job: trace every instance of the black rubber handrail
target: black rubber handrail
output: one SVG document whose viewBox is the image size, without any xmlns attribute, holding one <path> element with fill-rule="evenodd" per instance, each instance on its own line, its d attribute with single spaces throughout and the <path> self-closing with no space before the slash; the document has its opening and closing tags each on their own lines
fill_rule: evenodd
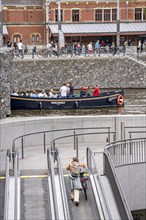
<svg viewBox="0 0 146 220">
<path fill-rule="evenodd" d="M 114 192 L 116 189 L 118 193 L 118 201 L 120 198 L 120 209 L 118 206 L 119 212 L 121 215 L 121 219 L 123 215 L 125 217 L 122 219 L 129 220 L 133 220 L 132 213 L 131 215 L 130 209 L 128 205 L 127 201 L 121 186 L 120 182 L 116 173 L 116 171 L 112 160 L 109 151 L 105 149 L 104 153 L 105 157 L 107 157 L 112 174 L 112 181 L 114 177 L 114 180 L 116 188 L 115 190 L 115 186 L 113 189 L 113 194 Z M 106 176 L 106 172 L 105 170 L 105 174 Z"/>
<path fill-rule="evenodd" d="M 6 157 L 6 161 L 5 176 L 5 187 L 4 202 L 4 220 L 7 220 L 8 218 L 8 203 L 9 197 L 8 199 L 9 195 L 9 172 L 10 166 L 11 154 L 10 150 L 7 150 Z"/>
<path fill-rule="evenodd" d="M 57 166 L 59 176 L 61 191 L 62 195 L 62 199 L 64 211 L 64 214 L 65 220 L 69 220 L 71 219 L 70 214 L 68 202 L 66 189 L 65 184 L 63 173 L 63 169 L 62 167 L 61 160 L 60 156 L 59 149 L 56 148 L 56 152 Z"/>
<path fill-rule="evenodd" d="M 88 169 L 89 169 L 94 179 L 95 184 L 96 188 L 96 189 L 98 196 L 100 202 L 103 215 L 105 220 L 110 219 L 112 219 L 112 217 L 109 207 L 105 194 L 103 186 L 101 180 L 100 176 L 98 171 L 97 162 L 95 158 L 94 154 L 90 148 L 88 146 L 86 154 L 87 162 Z M 97 186 L 95 178 L 97 178 L 98 178 L 100 190 L 102 192 L 102 199 L 101 197 L 101 195 L 99 193 L 99 188 Z M 89 162 L 89 156 L 92 161 L 94 166 L 94 173 L 93 171 L 91 166 L 90 166 L 91 164 Z M 104 201 L 102 202 L 101 199 Z M 95 176 L 96 173 L 96 177 Z M 102 203 L 104 202 L 104 204 Z M 104 207 L 102 206 L 104 205 Z"/>
<path fill-rule="evenodd" d="M 19 219 L 18 212 L 18 208 L 19 210 L 18 205 L 19 205 L 18 202 L 18 177 L 19 163 L 19 155 L 17 150 L 16 149 L 15 154 L 14 158 L 15 156 L 14 163 L 14 171 L 15 185 L 15 189 L 14 204 L 14 219 Z"/>
</svg>

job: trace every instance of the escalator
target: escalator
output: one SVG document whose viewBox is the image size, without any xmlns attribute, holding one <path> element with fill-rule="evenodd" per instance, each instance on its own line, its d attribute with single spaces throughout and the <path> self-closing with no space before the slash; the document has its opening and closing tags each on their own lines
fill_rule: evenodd
<svg viewBox="0 0 146 220">
<path fill-rule="evenodd" d="M 66 171 L 64 170 L 63 172 L 61 165 L 61 161 L 59 151 L 58 149 L 55 149 L 56 153 L 55 157 L 57 161 L 57 169 L 56 174 L 57 172 L 60 177 L 62 174 L 63 178 L 61 185 L 62 183 L 62 187 L 64 183 L 65 187 L 64 194 L 67 201 L 68 210 L 70 218 L 72 220 L 80 219 L 81 220 L 88 220 L 93 219 L 91 220 L 107 219 L 105 220 L 110 219 L 110 214 L 105 213 L 104 208 L 107 212 L 106 206 L 101 201 L 100 197 L 102 197 L 102 195 L 99 195 L 97 192 L 96 186 L 96 182 L 92 174 L 92 173 L 89 172 L 89 176 L 87 182 L 87 201 L 85 198 L 84 192 L 82 191 L 80 191 L 80 202 L 79 206 L 75 206 L 75 204 L 71 201 L 70 194 L 70 186 L 69 177 Z M 103 207 L 100 206 L 103 205 Z"/>
<path fill-rule="evenodd" d="M 4 219 L 4 204 L 5 190 L 5 176 L 4 172 L 0 172 L 0 219 Z"/>
<path fill-rule="evenodd" d="M 93 191 L 91 183 L 90 177 L 88 178 L 87 183 L 87 200 L 85 200 L 85 196 L 83 191 L 80 191 L 80 203 L 78 207 L 76 207 L 74 203 L 71 201 L 70 196 L 70 189 L 69 176 L 65 176 L 65 183 L 67 194 L 68 201 L 70 213 L 71 219 L 90 220 L 90 219 L 95 220 L 99 220 L 100 218 L 97 207 L 95 200 Z"/>
<path fill-rule="evenodd" d="M 52 219 L 51 206 L 51 201 L 50 199 L 48 175 L 45 174 L 45 172 L 40 175 L 36 175 L 36 170 L 34 174 L 32 170 L 30 177 L 29 175 L 25 176 L 25 172 L 23 170 L 23 176 L 20 176 L 20 219 L 23 220 L 29 220 L 27 219 L 36 220 L 45 219 L 47 220 Z"/>
</svg>

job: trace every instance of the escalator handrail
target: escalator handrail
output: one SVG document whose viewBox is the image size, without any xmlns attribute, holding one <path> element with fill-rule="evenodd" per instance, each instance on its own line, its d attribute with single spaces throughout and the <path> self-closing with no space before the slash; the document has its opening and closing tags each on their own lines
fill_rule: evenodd
<svg viewBox="0 0 146 220">
<path fill-rule="evenodd" d="M 104 154 L 107 156 L 109 163 L 111 167 L 112 173 L 113 171 L 113 177 L 114 175 L 115 179 L 119 192 L 120 195 L 122 200 L 123 204 L 124 207 L 127 215 L 127 219 L 132 220 L 133 218 L 128 204 L 123 191 L 121 185 L 117 176 L 116 173 L 114 165 L 109 152 L 106 148 L 104 151 Z"/>
<path fill-rule="evenodd" d="M 51 184 L 53 199 L 54 210 L 55 218 L 57 220 L 59 219 L 59 214 L 57 202 L 57 197 L 55 185 L 55 175 L 53 167 L 53 161 L 51 153 L 51 151 L 48 147 L 47 152 L 47 159 L 49 174 L 50 174 Z"/>
<path fill-rule="evenodd" d="M 95 172 L 97 175 L 97 179 L 98 177 L 100 189 L 102 193 L 102 198 L 104 202 L 104 204 L 106 208 L 106 212 L 108 215 L 108 217 L 106 217 L 105 213 L 105 209 L 102 207 L 103 205 L 101 201 L 100 195 L 99 198 L 103 214 L 105 220 L 108 218 L 108 219 L 112 219 L 112 217 L 110 209 L 106 198 L 105 193 L 103 186 L 98 170 L 97 162 L 95 158 L 94 154 L 90 148 L 88 146 L 87 151 L 87 165 L 89 169 L 93 176 L 96 188 L 98 194 L 99 196 L 98 189 L 95 179 L 95 174 L 94 176 Z M 95 168 L 95 171 L 94 174 L 89 164 L 88 159 L 88 155 L 90 154 Z"/>
<path fill-rule="evenodd" d="M 10 150 L 7 150 L 6 158 L 6 162 L 5 175 L 5 186 L 4 201 L 4 220 L 7 220 L 8 218 L 8 204 L 9 190 L 9 170 L 11 157 L 11 153 Z"/>
<path fill-rule="evenodd" d="M 57 165 L 59 176 L 60 183 L 62 196 L 63 203 L 64 209 L 64 215 L 66 220 L 70 220 L 71 219 L 70 215 L 68 202 L 66 189 L 65 184 L 63 173 L 63 171 L 61 161 L 59 150 L 59 149 L 56 148 L 57 160 Z"/>
<path fill-rule="evenodd" d="M 19 163 L 19 155 L 17 149 L 14 153 L 13 151 L 14 155 L 14 159 L 15 157 L 14 162 L 14 173 L 15 183 L 15 187 L 14 202 L 14 219 L 19 219 L 18 212 L 18 204 L 19 206 L 18 201 L 18 177 Z"/>
</svg>

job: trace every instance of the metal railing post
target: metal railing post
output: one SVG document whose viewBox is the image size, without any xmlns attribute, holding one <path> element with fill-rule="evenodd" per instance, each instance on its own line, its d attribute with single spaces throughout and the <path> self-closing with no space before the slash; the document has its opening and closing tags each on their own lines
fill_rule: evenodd
<svg viewBox="0 0 146 220">
<path fill-rule="evenodd" d="M 13 141 L 12 150 L 12 154 L 13 166 L 13 171 L 14 169 L 14 158 L 15 154 L 14 156 L 15 150 L 15 145 Z"/>
<path fill-rule="evenodd" d="M 75 136 L 76 138 L 75 133 L 75 129 L 74 131 L 74 151 L 76 148 L 76 139 Z"/>
<path fill-rule="evenodd" d="M 108 141 L 110 144 L 110 129 L 108 127 Z"/>
<path fill-rule="evenodd" d="M 22 159 L 24 159 L 24 146 L 23 137 L 21 138 L 21 142 L 22 154 Z"/>
<path fill-rule="evenodd" d="M 76 157 L 78 157 L 78 136 L 76 136 Z"/>
<path fill-rule="evenodd" d="M 46 143 L 45 132 L 43 137 L 44 141 L 44 153 L 46 153 Z"/>
</svg>

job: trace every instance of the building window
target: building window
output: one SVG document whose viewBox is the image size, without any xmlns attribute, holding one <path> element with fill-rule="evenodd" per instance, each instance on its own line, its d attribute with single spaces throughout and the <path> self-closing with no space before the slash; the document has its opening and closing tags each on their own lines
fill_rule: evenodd
<svg viewBox="0 0 146 220">
<path fill-rule="evenodd" d="M 142 9 L 140 8 L 135 8 L 135 20 L 142 20 Z"/>
<path fill-rule="evenodd" d="M 32 38 L 32 42 L 35 42 L 35 35 L 33 33 L 31 40 Z"/>
<path fill-rule="evenodd" d="M 110 21 L 111 20 L 110 9 L 104 9 L 104 21 Z"/>
<path fill-rule="evenodd" d="M 95 12 L 95 21 L 102 21 L 102 9 L 96 9 Z"/>
<path fill-rule="evenodd" d="M 13 37 L 13 42 L 18 42 L 22 39 L 20 34 L 14 34 Z"/>
<path fill-rule="evenodd" d="M 72 10 L 72 20 L 73 22 L 78 21 L 79 21 L 79 10 Z"/>
<path fill-rule="evenodd" d="M 55 10 L 55 20 L 57 23 L 58 19 L 58 10 Z M 61 16 L 61 21 L 63 21 L 63 10 L 60 10 Z"/>
<path fill-rule="evenodd" d="M 117 19 L 117 9 L 112 9 L 112 21 L 116 21 Z"/>
<path fill-rule="evenodd" d="M 146 8 L 143 8 L 143 20 L 146 20 Z"/>
<path fill-rule="evenodd" d="M 39 42 L 40 41 L 40 37 L 39 34 L 36 34 L 36 42 Z"/>
<path fill-rule="evenodd" d="M 36 33 L 33 33 L 31 36 L 31 41 L 32 43 L 36 43 L 40 42 L 40 34 Z"/>
</svg>

